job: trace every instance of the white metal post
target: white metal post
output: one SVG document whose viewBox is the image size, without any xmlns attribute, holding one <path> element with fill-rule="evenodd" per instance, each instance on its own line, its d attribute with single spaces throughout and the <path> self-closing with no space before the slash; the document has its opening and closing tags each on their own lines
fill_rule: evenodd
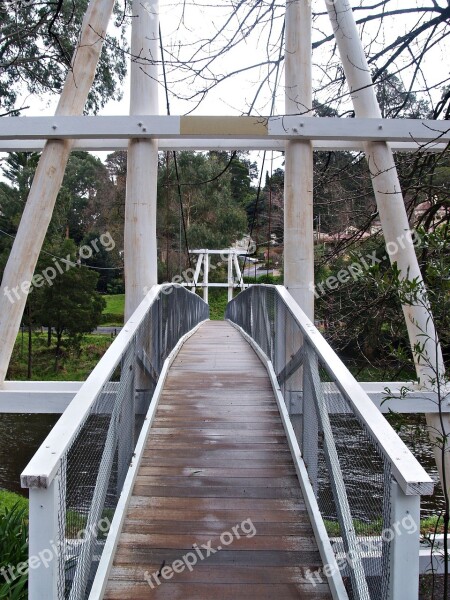
<svg viewBox="0 0 450 600">
<path fill-rule="evenodd" d="M 203 298 L 206 303 L 208 303 L 208 294 L 209 272 L 209 254 L 207 250 L 206 249 L 204 256 L 204 265 L 203 284 L 204 282 L 203 291 Z"/>
<path fill-rule="evenodd" d="M 229 251 L 228 254 L 228 258 L 227 262 L 228 266 L 228 302 L 233 299 L 233 255 L 231 251 Z"/>
<path fill-rule="evenodd" d="M 364 147 L 371 174 L 375 196 L 386 243 L 386 247 L 392 264 L 397 263 L 403 278 L 423 282 L 411 234 L 406 210 L 392 150 L 386 142 L 365 142 Z M 364 49 L 359 36 L 351 5 L 349 0 L 334 0 L 334 3 L 326 2 L 357 117 L 380 118 L 381 114 Z M 416 371 L 423 386 L 429 386 L 431 380 L 436 378 L 436 368 L 443 376 L 444 365 L 441 351 L 430 310 L 426 305 L 420 306 L 403 306 L 409 337 L 414 356 Z M 427 414 L 426 418 L 434 448 L 435 459 L 442 478 L 442 466 L 441 451 L 435 437 L 436 432 L 441 432 L 441 424 L 438 415 Z M 428 366 L 414 350 L 418 346 L 423 347 L 428 357 Z M 450 434 L 450 418 L 445 415 L 443 420 L 446 432 Z M 446 452 L 445 467 L 450 473 L 450 454 Z"/>
<path fill-rule="evenodd" d="M 391 485 L 391 526 L 388 530 L 383 532 L 384 537 L 390 540 L 390 549 L 389 600 L 417 600 L 419 591 L 419 561 L 420 539 L 420 496 L 406 496 L 397 483 L 393 481 Z"/>
<path fill-rule="evenodd" d="M 233 257 L 234 265 L 239 283 L 240 288 L 242 291 L 245 287 L 243 276 L 241 271 L 237 254 L 233 253 Z"/>
<path fill-rule="evenodd" d="M 313 396 L 314 391 L 311 382 L 310 373 L 314 370 L 318 373 L 318 361 L 315 353 L 305 340 L 304 343 L 304 349 L 305 363 L 308 363 L 308 367 L 303 369 L 303 401 L 302 424 L 302 443 L 301 447 L 302 453 L 314 493 L 317 498 L 318 492 L 319 454 L 319 430 L 317 412 Z"/>
<path fill-rule="evenodd" d="M 128 146 L 126 203 L 125 211 L 124 248 L 125 282 L 126 288 L 125 311 L 125 321 L 127 321 L 151 287 L 157 283 L 156 199 L 157 189 L 158 143 L 153 139 L 131 139 Z M 144 115 L 158 115 L 158 89 L 159 25 L 158 0 L 148 2 L 133 2 L 132 7 L 133 15 L 132 24 L 131 47 L 130 92 L 130 114 L 135 115 L 143 132 L 147 129 Z"/>
<path fill-rule="evenodd" d="M 13 246 L 4 271 L 0 296 L 0 385 L 4 381 L 25 306 L 35 268 L 51 218 L 66 166 L 73 144 L 73 140 L 48 140 L 41 156 Z M 56 110 L 56 115 L 81 115 L 93 81 L 104 38 L 115 0 L 91 0 L 83 21 L 81 36 Z M 18 296 L 12 303 L 7 296 L 13 290 L 18 291 Z"/>
<path fill-rule="evenodd" d="M 137 367 L 136 354 L 139 350 L 136 346 L 136 341 L 135 339 L 131 360 L 127 359 L 127 354 L 124 356 L 121 367 L 122 372 L 121 375 L 122 380 L 119 384 L 116 393 L 115 402 L 120 405 L 120 414 L 118 428 L 119 428 L 117 450 L 117 495 L 120 495 L 133 452 L 135 443 L 136 399 L 137 390 L 135 384 L 135 379 L 138 379 L 141 384 L 148 379 L 148 375 L 136 374 Z M 143 348 L 143 355 L 146 350 Z M 129 348 L 128 353 L 132 352 Z"/>
<path fill-rule="evenodd" d="M 29 567 L 28 596 L 30 600 L 54 599 L 58 600 L 64 596 L 58 595 L 58 588 L 64 587 L 63 581 L 58 580 L 64 576 L 64 571 L 60 569 L 61 552 L 64 552 L 64 539 L 60 540 L 59 535 L 58 513 L 60 506 L 59 476 L 56 476 L 48 488 L 30 488 L 29 493 Z M 65 516 L 61 521 L 65 521 Z"/>
<path fill-rule="evenodd" d="M 200 276 L 201 268 L 204 256 L 201 252 L 198 256 L 198 258 L 194 274 L 194 280 L 193 282 L 194 284 L 191 290 L 194 293 L 196 293 L 196 288 L 198 284 L 199 276 Z"/>
<path fill-rule="evenodd" d="M 305 313 L 313 320 L 314 314 L 314 297 L 313 292 L 314 270 L 313 209 L 313 149 L 310 141 L 290 141 L 286 143 L 285 166 L 284 264 L 284 279 L 286 287 Z M 298 115 L 302 118 L 312 116 L 312 48 L 311 41 L 312 31 L 311 4 L 310 0 L 287 0 L 286 9 L 285 76 L 285 114 L 290 115 Z"/>
</svg>

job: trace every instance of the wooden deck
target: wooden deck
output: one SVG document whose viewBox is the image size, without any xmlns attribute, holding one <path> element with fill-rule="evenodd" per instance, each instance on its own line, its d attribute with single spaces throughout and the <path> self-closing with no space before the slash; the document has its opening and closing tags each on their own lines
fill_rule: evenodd
<svg viewBox="0 0 450 600">
<path fill-rule="evenodd" d="M 254 351 L 235 329 L 225 322 L 206 322 L 183 346 L 171 368 L 147 443 L 104 597 L 108 600 L 162 599 L 167 600 L 244 600 L 332 599 L 327 583 L 311 584 L 318 579 L 312 575 L 322 566 L 267 373 Z"/>
</svg>

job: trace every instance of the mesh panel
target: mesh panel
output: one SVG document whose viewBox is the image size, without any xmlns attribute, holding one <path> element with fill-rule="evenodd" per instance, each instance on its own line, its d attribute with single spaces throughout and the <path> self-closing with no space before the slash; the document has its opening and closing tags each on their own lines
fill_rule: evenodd
<svg viewBox="0 0 450 600">
<path fill-rule="evenodd" d="M 81 600 L 88 596 L 104 546 L 106 538 L 129 467 L 136 443 L 152 398 L 163 363 L 180 338 L 197 324 L 208 317 L 208 306 L 196 295 L 179 286 L 170 286 L 162 290 L 149 309 L 132 338 L 124 349 L 119 363 L 80 423 L 76 434 L 61 460 L 55 479 L 58 483 L 59 493 L 58 525 L 59 539 L 54 543 L 58 546 L 59 574 L 57 590 L 58 600 Z"/>
<path fill-rule="evenodd" d="M 370 600 L 382 600 L 387 597 L 389 578 L 389 536 L 382 537 L 382 532 L 390 526 L 390 497 L 391 474 L 390 463 L 379 450 L 376 444 L 352 411 L 350 406 L 335 384 L 325 380 L 330 379 L 323 366 L 319 371 L 342 474 L 353 523 L 363 561 L 363 566 L 369 593 Z M 318 503 L 336 554 L 340 557 L 345 555 L 346 549 L 342 537 L 341 525 L 333 496 L 329 470 L 325 458 L 323 436 L 320 436 L 318 498 Z M 344 572 L 344 581 L 350 599 L 354 597 L 352 582 L 348 568 Z"/>
<path fill-rule="evenodd" d="M 253 338 L 273 363 L 283 395 L 336 557 L 343 566 L 342 575 L 350 599 L 383 600 L 387 598 L 389 581 L 389 536 L 381 535 L 390 523 L 390 503 L 391 473 L 390 464 L 339 389 L 325 366 L 320 363 L 311 346 L 304 343 L 304 336 L 298 323 L 274 287 L 254 286 L 237 296 L 228 306 L 226 316 Z M 360 560 L 351 561 L 351 548 L 357 550 Z M 326 443 L 323 426 L 329 431 Z M 343 478 L 340 486 L 337 481 L 337 473 Z M 318 408 L 318 402 L 323 402 L 323 413 Z M 353 533 L 354 547 L 347 544 L 352 541 L 351 529 Z"/>
</svg>

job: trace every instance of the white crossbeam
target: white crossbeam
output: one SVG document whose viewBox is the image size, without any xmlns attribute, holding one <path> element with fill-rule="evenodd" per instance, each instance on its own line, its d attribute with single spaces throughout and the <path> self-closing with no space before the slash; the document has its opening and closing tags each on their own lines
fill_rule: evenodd
<svg viewBox="0 0 450 600">
<path fill-rule="evenodd" d="M 284 152 L 286 141 L 282 140 L 270 139 L 246 140 L 229 138 L 229 139 L 218 138 L 213 140 L 204 140 L 188 138 L 181 138 L 177 139 L 161 139 L 157 141 L 160 152 L 173 151 L 207 151 L 211 150 L 240 151 L 273 151 Z M 128 139 L 110 138 L 112 139 L 79 139 L 74 141 L 73 149 L 92 152 L 103 151 L 111 152 L 119 150 L 128 150 Z M 0 152 L 40 152 L 46 143 L 44 139 L 25 140 L 21 139 L 13 140 L 0 138 Z M 334 151 L 353 152 L 363 152 L 363 147 L 362 143 L 355 141 L 313 140 L 313 150 L 328 152 Z M 412 141 L 408 142 L 390 142 L 391 147 L 394 152 L 415 152 L 419 150 L 429 153 L 437 153 L 442 152 L 447 148 L 447 143 L 434 143 L 426 145 Z"/>
<path fill-rule="evenodd" d="M 216 117 L 166 116 L 146 115 L 142 116 L 69 116 L 39 117 L 16 117 L 0 119 L 0 140 L 85 139 L 93 140 L 97 139 L 110 140 L 145 138 L 203 140 L 250 140 L 263 141 L 304 139 L 304 140 L 345 142 L 384 141 L 407 144 L 445 144 L 450 143 L 450 129 L 447 121 L 411 119 L 394 119 L 360 118 L 348 119 L 315 117 L 306 119 L 298 116 L 283 116 L 267 118 L 245 117 Z"/>
</svg>

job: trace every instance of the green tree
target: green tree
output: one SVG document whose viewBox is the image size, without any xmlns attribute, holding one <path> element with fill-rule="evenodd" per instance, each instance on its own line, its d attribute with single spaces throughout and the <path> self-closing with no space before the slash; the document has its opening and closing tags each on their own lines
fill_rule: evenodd
<svg viewBox="0 0 450 600">
<path fill-rule="evenodd" d="M 183 220 L 186 228 L 187 242 L 190 249 L 202 247 L 219 249 L 227 247 L 247 231 L 246 213 L 244 208 L 248 192 L 249 166 L 245 166 L 233 175 L 231 167 L 236 158 L 231 159 L 231 154 L 223 152 L 198 153 L 185 151 L 177 153 L 177 170 L 172 153 L 164 155 L 160 160 L 158 198 L 158 244 L 162 258 L 161 276 L 168 280 L 182 268 L 186 266 L 184 230 L 182 226 Z M 243 178 L 245 184 L 237 185 Z M 181 216 L 180 195 L 183 211 Z M 237 193 L 240 187 L 243 194 Z M 233 195 L 233 180 L 235 186 Z"/>
<path fill-rule="evenodd" d="M 2 27 L 2 33 L 0 53 L 0 111 L 4 114 L 12 113 L 16 114 L 23 108 L 17 105 L 23 92 L 38 95 L 61 92 L 80 30 L 83 17 L 86 11 L 88 0 L 80 0 L 73 2 L 69 0 L 54 1 L 45 0 L 37 2 L 3 2 L 0 6 L 0 20 Z M 86 105 L 87 112 L 95 112 L 111 98 L 121 99 L 120 86 L 124 79 L 126 72 L 124 53 L 121 48 L 124 32 L 119 29 L 115 37 L 108 34 L 104 45 L 97 70 L 97 75 Z M 116 6 L 116 16 L 120 15 L 120 9 Z"/>
<path fill-rule="evenodd" d="M 70 266 L 58 261 L 64 273 L 57 272 L 50 283 L 45 282 L 31 293 L 37 295 L 37 304 L 35 319 L 43 325 L 54 330 L 56 337 L 55 360 L 55 371 L 59 362 L 63 334 L 67 334 L 71 343 L 78 347 L 84 333 L 90 332 L 100 324 L 102 312 L 106 304 L 104 300 L 96 290 L 98 273 L 84 267 Z M 72 240 L 65 240 L 58 249 L 58 255 L 62 257 L 70 256 L 71 262 L 76 263 L 76 247 Z M 57 270 L 54 260 L 49 259 L 41 272 L 49 268 Z"/>
</svg>

